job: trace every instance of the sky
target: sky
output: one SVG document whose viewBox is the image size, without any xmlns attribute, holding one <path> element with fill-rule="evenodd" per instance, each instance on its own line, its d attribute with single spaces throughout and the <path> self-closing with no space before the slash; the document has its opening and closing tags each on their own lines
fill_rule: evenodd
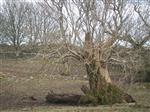
<svg viewBox="0 0 150 112">
<path fill-rule="evenodd" d="M 127 0 L 128 2 L 133 3 L 137 3 L 138 2 L 143 3 L 141 2 L 149 1 L 147 0 Z M 30 2 L 39 1 L 37 2 L 42 1 L 44 0 L 42 0 L 13 0 L 16 1 L 25 1 Z M 4 0 L 0 0 L 1 4 Z"/>
<path fill-rule="evenodd" d="M 44 1 L 44 0 L 12 0 L 16 2 L 21 2 L 22 1 L 22 2 L 40 2 L 40 1 Z M 138 1 L 141 1 L 142 2 L 147 0 L 128 0 L 129 3 L 129 5 L 130 3 L 137 3 Z M 0 0 L 0 2 L 2 5 L 5 0 Z M 9 0 L 6 0 L 9 1 Z M 10 0 L 11 1 L 11 0 Z M 66 16 L 67 16 L 67 15 Z"/>
<path fill-rule="evenodd" d="M 35 2 L 39 1 L 37 2 L 42 1 L 44 0 L 12 0 L 16 2 L 18 1 L 18 2 L 22 1 L 25 2 L 23 1 L 28 2 L 33 2 L 37 1 Z M 3 3 L 5 0 L 0 0 L 0 3 Z M 10 0 L 7 0 L 8 1 Z"/>
</svg>

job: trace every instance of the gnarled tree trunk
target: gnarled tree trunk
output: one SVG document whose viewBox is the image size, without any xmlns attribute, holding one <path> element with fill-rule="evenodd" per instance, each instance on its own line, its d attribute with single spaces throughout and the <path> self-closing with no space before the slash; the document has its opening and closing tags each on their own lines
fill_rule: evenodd
<svg viewBox="0 0 150 112">
<path fill-rule="evenodd" d="M 106 104 L 119 103 L 126 101 L 127 102 L 126 98 L 124 97 L 125 95 L 130 97 L 132 98 L 131 96 L 123 92 L 120 88 L 113 84 L 109 75 L 107 65 L 105 61 L 103 59 L 103 50 L 101 46 L 95 47 L 93 44 L 91 36 L 90 38 L 90 33 L 87 33 L 85 37 L 84 55 L 85 61 L 86 70 L 89 78 L 89 84 L 90 88 L 86 94 L 93 96 L 97 99 L 98 99 L 98 103 L 102 104 Z M 130 101 L 134 101 L 133 99 Z"/>
<path fill-rule="evenodd" d="M 107 83 L 111 83 L 111 81 L 108 71 L 107 67 L 106 62 L 103 61 L 102 56 L 102 52 L 100 47 L 95 48 L 93 44 L 92 39 L 90 36 L 90 33 L 88 32 L 85 37 L 84 55 L 85 59 L 85 64 L 88 76 L 89 76 L 90 89 L 92 90 L 94 89 L 98 89 L 101 82 L 102 82 L 101 79 L 102 81 L 101 77 L 103 77 L 103 78 Z"/>
</svg>

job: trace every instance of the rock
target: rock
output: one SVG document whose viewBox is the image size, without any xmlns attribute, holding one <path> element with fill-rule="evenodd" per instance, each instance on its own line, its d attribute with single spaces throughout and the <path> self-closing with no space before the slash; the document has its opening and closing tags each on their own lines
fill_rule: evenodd
<svg viewBox="0 0 150 112">
<path fill-rule="evenodd" d="M 30 76 L 30 79 L 33 79 L 33 76 Z"/>
<path fill-rule="evenodd" d="M 23 108 L 22 111 L 29 111 L 31 109 L 27 108 Z"/>
<path fill-rule="evenodd" d="M 84 75 L 83 78 L 86 79 L 88 78 L 87 75 Z"/>
<path fill-rule="evenodd" d="M 33 96 L 30 96 L 29 98 L 34 101 L 38 100 Z"/>
<path fill-rule="evenodd" d="M 131 95 L 130 95 L 126 93 L 124 93 L 123 98 L 124 96 L 124 100 L 128 103 L 136 103 L 136 102 Z"/>
</svg>

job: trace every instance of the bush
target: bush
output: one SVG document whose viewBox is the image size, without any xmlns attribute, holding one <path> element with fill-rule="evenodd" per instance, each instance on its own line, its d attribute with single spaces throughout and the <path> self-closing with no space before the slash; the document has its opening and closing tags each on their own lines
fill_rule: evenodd
<svg viewBox="0 0 150 112">
<path fill-rule="evenodd" d="M 120 103 L 123 102 L 123 93 L 119 88 L 114 85 L 110 84 L 105 84 L 107 85 L 103 85 L 103 87 L 98 90 L 93 91 L 95 92 L 88 90 L 86 94 L 84 91 L 85 95 L 86 96 L 81 97 L 80 101 L 83 105 L 83 103 L 86 104 L 92 104 L 94 105 L 99 104 L 103 105 L 108 104 Z"/>
<path fill-rule="evenodd" d="M 122 94 L 123 94 L 121 90 L 117 87 L 115 85 L 109 84 L 107 85 L 106 86 L 106 87 L 102 89 L 97 92 L 96 97 L 98 98 L 98 102 L 101 104 L 108 104 L 121 103 L 123 100 Z"/>
<path fill-rule="evenodd" d="M 135 102 L 135 101 L 129 94 L 125 93 L 119 88 L 115 85 L 111 84 L 105 84 L 107 85 L 102 85 L 104 86 L 100 88 L 100 89 L 93 92 L 94 91 L 89 91 L 86 93 L 85 94 L 85 95 L 80 98 L 80 102 L 83 104 L 91 104 L 96 105 L 98 104 L 103 105 L 110 104 L 121 103 L 125 102 L 130 103 Z"/>
<path fill-rule="evenodd" d="M 79 103 L 82 104 L 90 104 L 94 105 L 98 104 L 98 99 L 94 96 L 89 94 L 85 94 L 87 95 L 81 96 Z"/>
<path fill-rule="evenodd" d="M 148 71 L 149 70 L 146 71 L 145 82 L 150 82 L 150 70 Z"/>
<path fill-rule="evenodd" d="M 146 71 L 139 71 L 135 76 L 134 82 L 150 82 L 150 71 L 148 70 L 144 70 Z"/>
</svg>

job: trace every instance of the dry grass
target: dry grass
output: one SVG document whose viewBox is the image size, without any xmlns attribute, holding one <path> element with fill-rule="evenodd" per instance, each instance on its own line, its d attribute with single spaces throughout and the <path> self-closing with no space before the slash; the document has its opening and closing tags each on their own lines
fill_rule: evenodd
<svg viewBox="0 0 150 112">
<path fill-rule="evenodd" d="M 32 112 L 149 112 L 150 110 L 147 106 L 150 106 L 150 84 L 135 84 L 128 87 L 127 91 L 132 94 L 132 95 L 136 100 L 138 104 L 139 105 L 128 105 L 124 104 L 120 105 L 105 106 L 91 107 L 79 107 L 75 106 L 59 105 L 50 105 L 45 103 L 45 95 L 51 90 L 52 90 L 57 93 L 67 93 L 82 94 L 80 88 L 82 84 L 86 84 L 87 82 L 88 81 L 80 80 L 74 80 L 71 78 L 66 77 L 57 75 L 55 76 L 50 75 L 51 70 L 42 72 L 39 73 L 40 67 L 41 69 L 44 64 L 40 62 L 42 61 L 30 60 L 6 60 L 4 61 L 0 61 L 0 108 L 1 112 L 21 112 L 25 111 Z M 37 100 L 35 101 L 31 100 L 29 96 L 34 96 Z M 46 65 L 46 69 L 50 67 L 50 65 Z"/>
</svg>

